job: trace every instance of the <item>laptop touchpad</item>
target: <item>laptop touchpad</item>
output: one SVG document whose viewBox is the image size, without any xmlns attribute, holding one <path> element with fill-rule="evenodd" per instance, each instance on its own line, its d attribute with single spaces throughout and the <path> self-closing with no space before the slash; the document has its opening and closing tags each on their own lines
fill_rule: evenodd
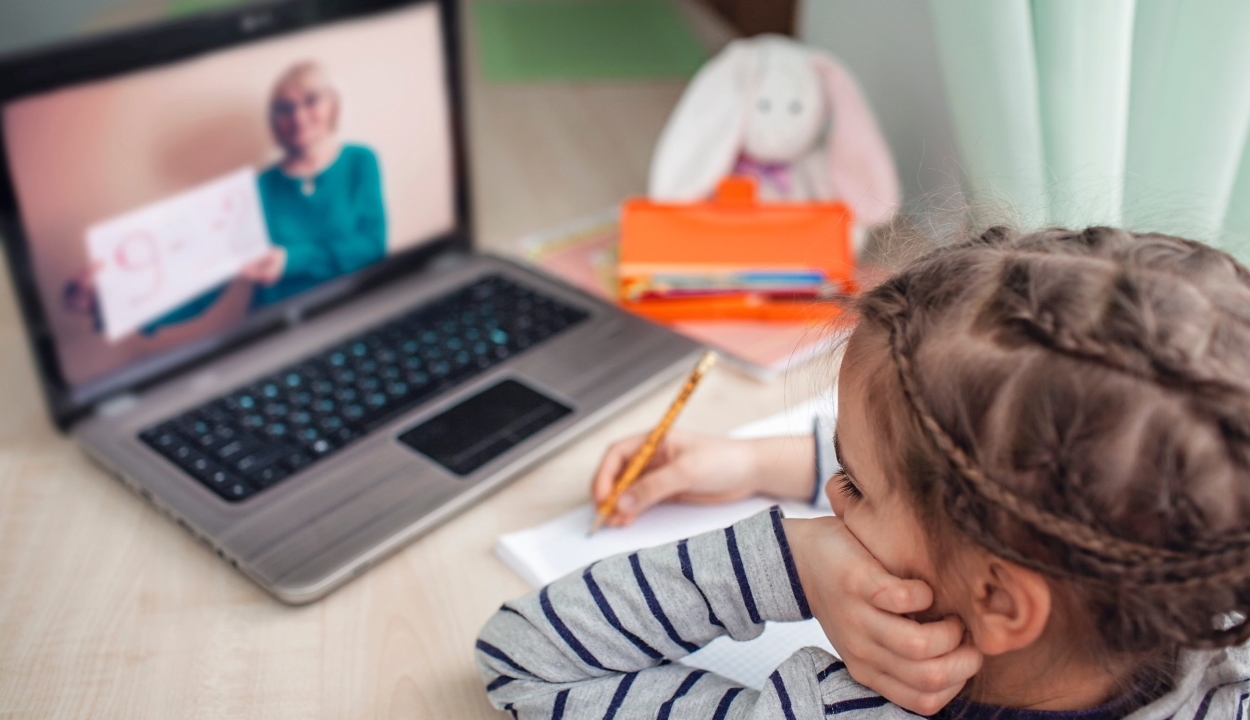
<svg viewBox="0 0 1250 720">
<path fill-rule="evenodd" d="M 429 457 L 457 475 L 467 475 L 571 412 L 570 408 L 547 397 L 512 379 L 504 380 L 398 436 L 401 442 Z"/>
</svg>

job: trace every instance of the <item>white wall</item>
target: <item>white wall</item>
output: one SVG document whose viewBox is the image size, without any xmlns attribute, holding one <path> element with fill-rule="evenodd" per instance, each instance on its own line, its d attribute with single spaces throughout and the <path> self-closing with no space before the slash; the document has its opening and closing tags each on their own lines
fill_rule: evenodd
<svg viewBox="0 0 1250 720">
<path fill-rule="evenodd" d="M 904 191 L 906 209 L 923 216 L 942 209 L 959 207 L 962 203 L 961 180 L 954 135 L 950 121 L 926 0 L 800 0 L 797 21 L 799 39 L 828 51 L 840 59 L 857 78 L 875 112 L 892 149 Z"/>
</svg>

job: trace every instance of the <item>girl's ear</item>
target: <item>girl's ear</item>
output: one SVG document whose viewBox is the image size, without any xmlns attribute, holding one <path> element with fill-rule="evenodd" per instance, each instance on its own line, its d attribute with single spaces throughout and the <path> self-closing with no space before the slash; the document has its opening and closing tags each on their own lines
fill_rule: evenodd
<svg viewBox="0 0 1250 720">
<path fill-rule="evenodd" d="M 699 200 L 709 196 L 719 180 L 731 172 L 740 150 L 745 122 L 745 109 L 753 93 L 755 53 L 749 41 L 734 42 L 700 69 L 684 92 L 659 139 L 650 167 L 649 194 L 653 199 L 683 202 Z"/>
<path fill-rule="evenodd" d="M 826 145 L 828 172 L 835 195 L 854 209 L 856 222 L 866 227 L 888 221 L 900 205 L 900 189 L 893 158 L 871 110 L 850 73 L 838 62 L 826 54 L 812 51 L 813 63 L 823 82 L 826 100 L 830 105 L 830 127 Z"/>
<path fill-rule="evenodd" d="M 998 655 L 1029 646 L 1041 636 L 1051 616 L 1052 596 L 1049 585 L 1043 576 L 1036 572 L 987 554 L 982 560 L 970 579 L 971 597 L 970 617 L 965 618 L 976 647 L 987 656 Z"/>
</svg>

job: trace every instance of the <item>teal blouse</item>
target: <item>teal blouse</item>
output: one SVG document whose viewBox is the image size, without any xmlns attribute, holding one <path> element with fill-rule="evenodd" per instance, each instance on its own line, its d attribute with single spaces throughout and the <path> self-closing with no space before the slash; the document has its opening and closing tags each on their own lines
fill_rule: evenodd
<svg viewBox="0 0 1250 720">
<path fill-rule="evenodd" d="M 276 164 L 258 175 L 258 187 L 270 240 L 275 245 L 285 248 L 288 255 L 282 277 L 272 286 L 255 285 L 251 302 L 253 308 L 281 301 L 328 280 L 364 268 L 385 256 L 386 220 L 382 196 L 379 164 L 373 151 L 361 145 L 344 145 L 337 160 L 312 179 L 306 195 L 304 179 L 288 177 Z M 152 323 L 145 330 L 150 333 L 164 326 L 189 320 L 201 314 L 214 303 L 224 290 L 224 285 L 194 299 Z"/>
</svg>

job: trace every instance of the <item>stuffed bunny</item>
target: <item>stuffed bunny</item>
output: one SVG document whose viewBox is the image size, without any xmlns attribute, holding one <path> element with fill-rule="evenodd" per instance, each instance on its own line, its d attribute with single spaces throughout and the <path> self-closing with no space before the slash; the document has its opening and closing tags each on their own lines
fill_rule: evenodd
<svg viewBox="0 0 1250 720">
<path fill-rule="evenodd" d="M 899 204 L 899 185 L 892 157 L 872 114 L 851 75 L 831 57 L 783 36 L 765 35 L 733 42 L 699 71 L 685 91 L 661 135 L 651 166 L 649 194 L 656 200 L 686 202 L 709 197 L 719 180 L 730 174 L 754 176 L 758 180 L 759 196 L 765 200 L 814 201 L 839 199 L 853 206 L 858 222 L 868 226 L 888 220 Z"/>
</svg>

